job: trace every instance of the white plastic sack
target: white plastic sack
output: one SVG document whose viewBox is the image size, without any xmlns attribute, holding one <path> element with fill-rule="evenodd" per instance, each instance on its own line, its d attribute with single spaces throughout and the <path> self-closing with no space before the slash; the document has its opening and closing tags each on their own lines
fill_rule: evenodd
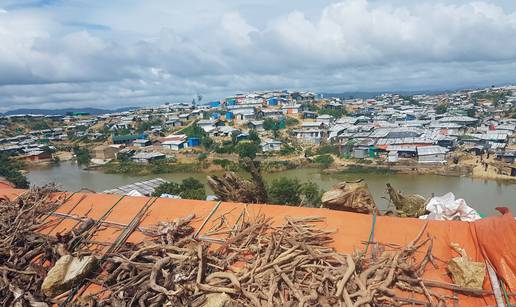
<svg viewBox="0 0 516 307">
<path fill-rule="evenodd" d="M 143 194 L 136 190 L 132 190 L 129 192 L 125 194 L 128 196 L 144 196 Z"/>
<path fill-rule="evenodd" d="M 428 215 L 424 215 L 419 217 L 420 219 L 437 220 L 450 220 L 473 221 L 477 220 L 481 218 L 477 211 L 467 205 L 464 199 L 456 199 L 453 193 L 450 192 L 440 197 L 434 197 L 430 200 L 426 206 L 426 210 L 430 212 Z"/>
<path fill-rule="evenodd" d="M 181 199 L 182 198 L 178 195 L 174 195 L 170 194 L 163 193 L 165 194 L 161 194 L 160 197 L 161 198 L 177 199 Z"/>
</svg>

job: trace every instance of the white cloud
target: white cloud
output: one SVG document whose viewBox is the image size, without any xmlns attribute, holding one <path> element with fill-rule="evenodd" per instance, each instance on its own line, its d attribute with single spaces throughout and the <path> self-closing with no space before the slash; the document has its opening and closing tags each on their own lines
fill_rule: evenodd
<svg viewBox="0 0 516 307">
<path fill-rule="evenodd" d="M 516 64 L 516 14 L 509 1 L 477 2 L 462 0 L 456 2 L 347 0 L 321 5 L 311 1 L 277 2 L 257 1 L 238 2 L 228 1 L 204 1 L 194 4 L 172 4 L 168 1 L 142 2 L 134 0 L 102 2 L 77 0 L 72 3 L 57 1 L 54 7 L 33 7 L 3 10 L 0 17 L 0 110 L 24 106 L 115 105 L 146 104 L 190 98 L 198 92 L 210 97 L 248 90 L 268 88 L 307 88 L 318 91 L 340 91 L 442 88 L 516 81 L 513 72 Z M 289 9 L 293 2 L 298 3 L 296 12 Z"/>
<path fill-rule="evenodd" d="M 235 12 L 231 12 L 226 14 L 222 18 L 222 28 L 227 36 L 227 40 L 234 43 L 239 46 L 243 46 L 248 45 L 251 41 L 250 34 L 257 31 L 257 29 L 249 24 L 243 19 L 239 13 Z"/>
<path fill-rule="evenodd" d="M 516 36 L 516 13 L 506 14 L 498 7 L 481 2 L 457 6 L 448 6 L 440 4 L 432 5 L 427 4 L 411 9 L 382 6 L 372 6 L 365 0 L 349 0 L 326 7 L 320 18 L 314 21 L 307 20 L 302 13 L 296 12 L 290 14 L 272 25 L 270 32 L 278 36 L 278 40 L 286 52 L 295 52 L 315 61 L 335 65 L 366 65 L 390 63 L 394 61 L 410 62 L 427 61 L 470 61 L 515 59 L 516 55 L 516 41 L 503 39 Z"/>
</svg>

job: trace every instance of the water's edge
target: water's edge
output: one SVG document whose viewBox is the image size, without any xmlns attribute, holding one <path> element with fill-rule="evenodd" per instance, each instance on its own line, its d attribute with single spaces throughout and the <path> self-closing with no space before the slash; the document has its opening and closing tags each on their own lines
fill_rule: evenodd
<svg viewBox="0 0 516 307">
<path fill-rule="evenodd" d="M 516 211 L 516 186 L 515 182 L 498 181 L 465 177 L 450 177 L 434 175 L 382 174 L 368 173 L 339 173 L 325 174 L 320 169 L 312 168 L 299 168 L 280 172 L 267 174 L 264 179 L 268 182 L 284 176 L 296 178 L 302 181 L 312 181 L 318 184 L 322 189 L 327 190 L 337 182 L 348 180 L 364 179 L 367 183 L 371 192 L 380 208 L 385 208 L 387 205 L 385 189 L 385 184 L 389 182 L 395 187 L 405 193 L 414 193 L 429 197 L 433 194 L 442 195 L 448 192 L 453 192 L 456 197 L 465 199 L 468 204 L 484 214 L 495 214 L 495 207 L 504 206 Z M 69 191 L 76 191 L 82 188 L 87 188 L 99 192 L 116 187 L 143 180 L 159 177 L 173 181 L 179 181 L 188 177 L 194 177 L 206 184 L 206 173 L 176 173 L 141 176 L 135 176 L 119 174 L 108 174 L 97 171 L 91 171 L 83 170 L 71 162 L 63 162 L 58 165 L 45 168 L 31 169 L 28 174 L 28 178 L 32 184 L 41 185 L 52 182 L 56 183 L 63 189 Z"/>
</svg>

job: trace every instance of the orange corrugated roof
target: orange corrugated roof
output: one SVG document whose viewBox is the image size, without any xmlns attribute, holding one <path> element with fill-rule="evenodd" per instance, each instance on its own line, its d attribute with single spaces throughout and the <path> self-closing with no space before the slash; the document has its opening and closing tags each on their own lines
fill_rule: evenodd
<svg viewBox="0 0 516 307">
<path fill-rule="evenodd" d="M 446 263 L 452 258 L 458 256 L 449 246 L 452 241 L 464 248 L 473 261 L 483 261 L 487 256 L 497 271 L 504 276 L 512 292 L 516 292 L 516 248 L 516 222 L 509 213 L 503 216 L 491 217 L 472 223 L 457 221 L 429 221 L 427 231 L 434 239 L 433 246 L 433 256 L 438 260 L 439 268 L 435 270 L 429 265 L 424 277 L 430 279 L 451 283 L 446 273 Z M 357 248 L 363 248 L 362 242 L 367 241 L 371 230 L 373 216 L 325 209 L 270 205 L 247 205 L 247 211 L 252 215 L 262 213 L 273 218 L 276 224 L 282 223 L 285 216 L 321 216 L 326 218 L 323 228 L 335 229 L 333 248 L 342 253 L 351 253 Z M 107 221 L 127 225 L 150 199 L 146 197 L 125 197 L 121 200 L 119 195 L 75 193 L 55 212 L 96 219 L 100 218 L 116 201 L 121 201 L 105 219 Z M 160 221 L 168 221 L 194 213 L 197 217 L 191 224 L 197 228 L 214 207 L 215 202 L 194 200 L 183 200 L 159 198 L 152 204 L 140 226 L 145 228 L 156 224 Z M 375 241 L 379 242 L 406 245 L 414 238 L 426 222 L 418 219 L 380 216 L 376 219 Z M 238 203 L 223 203 L 210 220 L 215 220 L 223 215 L 229 223 L 235 222 L 244 206 Z M 122 228 L 113 226 L 100 230 L 92 240 L 111 244 L 121 232 Z M 475 306 L 495 303 L 494 297 L 490 295 L 482 297 L 461 296 L 460 306 Z M 64 219 L 50 234 L 63 233 L 69 230 L 79 222 L 71 219 Z M 3 189 L 0 194 L 10 198 L 20 195 L 25 190 Z M 135 232 L 129 238 L 129 242 L 140 242 L 146 237 L 140 232 Z M 492 289 L 487 274 L 483 285 L 485 290 Z"/>
<path fill-rule="evenodd" d="M 14 186 L 13 185 L 9 183 L 4 181 L 0 181 L 0 189 L 12 189 Z"/>
<path fill-rule="evenodd" d="M 15 187 L 11 182 L 7 181 L 4 177 L 0 177 L 0 189 L 11 189 Z"/>
</svg>

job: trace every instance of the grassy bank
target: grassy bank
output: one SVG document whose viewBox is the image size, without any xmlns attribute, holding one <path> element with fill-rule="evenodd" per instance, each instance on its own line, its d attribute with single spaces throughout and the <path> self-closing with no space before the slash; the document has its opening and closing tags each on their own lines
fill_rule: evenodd
<svg viewBox="0 0 516 307">
<path fill-rule="evenodd" d="M 394 174 L 399 173 L 397 172 L 399 171 L 388 168 L 379 167 L 371 166 L 355 165 L 351 165 L 343 172 L 350 173 L 354 173 L 352 174 L 359 173 L 380 174 Z"/>
<path fill-rule="evenodd" d="M 304 165 L 290 161 L 286 160 L 288 161 L 265 161 L 261 163 L 261 168 L 262 172 L 267 173 L 280 172 L 285 171 L 303 166 Z"/>
<path fill-rule="evenodd" d="M 191 172 L 202 173 L 220 172 L 227 171 L 240 172 L 245 169 L 239 162 L 227 159 L 215 159 L 213 160 L 207 160 L 187 162 L 184 161 L 180 162 L 173 160 L 157 161 L 147 164 L 136 163 L 131 161 L 113 161 L 105 165 L 95 167 L 95 169 L 108 173 L 115 174 L 144 175 L 174 173 L 187 173 Z M 395 169 L 378 166 L 373 166 L 366 164 L 355 164 L 347 166 L 344 168 L 333 168 L 326 164 L 314 161 L 286 160 L 266 160 L 261 163 L 261 170 L 264 174 L 271 173 L 281 172 L 299 168 L 316 168 L 325 173 L 359 173 L 382 174 L 394 174 L 401 172 Z"/>
<path fill-rule="evenodd" d="M 374 174 L 385 175 L 401 173 L 399 171 L 394 169 L 382 167 L 373 166 L 365 165 L 349 165 L 342 168 L 335 169 L 337 168 L 332 168 L 323 170 L 324 173 L 331 174 L 339 174 L 337 173 L 346 174 Z"/>
<path fill-rule="evenodd" d="M 129 162 L 111 162 L 107 164 L 100 167 L 99 169 L 107 173 L 116 174 L 142 175 L 159 174 L 182 172 L 186 173 L 189 172 L 197 172 L 202 171 L 204 166 L 202 162 L 194 163 L 182 163 L 160 162 L 155 162 L 147 164 L 143 164 L 127 161 Z"/>
</svg>

